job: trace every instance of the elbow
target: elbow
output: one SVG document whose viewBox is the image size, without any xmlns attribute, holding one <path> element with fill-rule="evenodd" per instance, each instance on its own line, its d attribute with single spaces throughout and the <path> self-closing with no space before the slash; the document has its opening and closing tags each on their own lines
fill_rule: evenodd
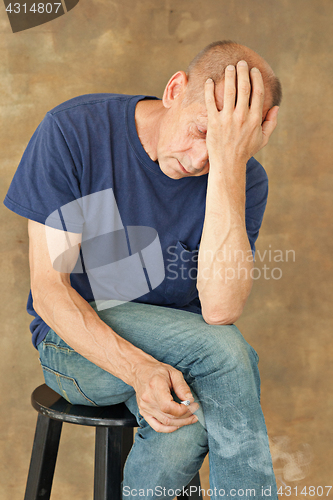
<svg viewBox="0 0 333 500">
<path fill-rule="evenodd" d="M 202 307 L 202 315 L 205 322 L 210 325 L 230 325 L 235 323 L 240 317 L 243 311 L 243 305 L 239 305 L 238 307 L 230 307 L 226 309 L 215 307 L 217 308 L 209 307 Z"/>
<path fill-rule="evenodd" d="M 215 315 L 207 316 L 206 314 L 202 313 L 203 318 L 206 323 L 210 325 L 231 325 L 233 324 L 239 319 L 240 315 L 234 315 L 224 316 L 220 315 L 214 316 Z"/>
<path fill-rule="evenodd" d="M 228 293 L 224 295 L 215 297 L 211 294 L 203 293 L 198 290 L 202 309 L 202 315 L 205 322 L 210 325 L 230 325 L 235 323 L 241 316 L 251 289 L 251 282 L 248 286 L 244 286 L 243 289 L 237 289 L 236 292 Z"/>
<path fill-rule="evenodd" d="M 202 316 L 205 322 L 209 325 L 224 325 L 233 324 L 232 320 L 228 321 L 228 319 L 224 318 L 220 318 L 207 316 L 204 312 L 202 312 Z"/>
<path fill-rule="evenodd" d="M 215 313 L 214 311 L 207 312 L 206 310 L 203 310 L 202 313 L 203 318 L 206 323 L 210 325 L 229 325 L 233 324 L 238 320 L 241 315 L 242 311 L 238 312 L 239 311 L 227 311 L 224 313 L 223 311 L 219 311 Z"/>
</svg>

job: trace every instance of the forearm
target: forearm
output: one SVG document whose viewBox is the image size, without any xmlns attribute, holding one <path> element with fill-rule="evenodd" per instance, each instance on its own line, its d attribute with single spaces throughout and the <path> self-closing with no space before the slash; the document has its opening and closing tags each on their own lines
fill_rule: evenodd
<svg viewBox="0 0 333 500">
<path fill-rule="evenodd" d="M 67 282 L 55 282 L 46 286 L 40 285 L 33 293 L 35 310 L 50 327 L 67 343 L 80 354 L 95 364 L 119 378 L 133 387 L 136 377 L 137 368 L 144 364 L 149 366 L 158 363 L 155 359 L 134 346 L 121 337 L 102 321 L 93 309 Z"/>
<path fill-rule="evenodd" d="M 264 84 L 260 71 L 253 67 L 249 73 L 246 61 L 238 61 L 236 78 L 236 68 L 232 65 L 227 66 L 224 77 L 223 107 L 219 111 L 215 98 L 215 85 L 212 79 L 207 79 L 205 87 L 205 99 L 208 117 L 206 141 L 209 160 L 209 169 L 205 219 L 199 254 L 197 285 L 204 319 L 209 323 L 230 324 L 237 320 L 241 313 L 251 289 L 252 282 L 251 273 L 253 262 L 245 225 L 246 177 L 246 162 L 266 145 L 277 123 L 277 106 L 270 109 L 266 115 L 263 110 L 264 96 Z M 225 248 L 224 259 L 220 258 Z"/>
<path fill-rule="evenodd" d="M 197 285 L 204 318 L 208 323 L 231 324 L 240 316 L 252 286 L 251 270 L 253 266 L 251 250 L 246 230 L 245 219 L 245 194 L 246 164 L 236 164 L 230 160 L 230 164 L 218 162 L 211 158 L 211 165 L 208 180 L 205 218 L 198 259 L 198 276 Z"/>
</svg>

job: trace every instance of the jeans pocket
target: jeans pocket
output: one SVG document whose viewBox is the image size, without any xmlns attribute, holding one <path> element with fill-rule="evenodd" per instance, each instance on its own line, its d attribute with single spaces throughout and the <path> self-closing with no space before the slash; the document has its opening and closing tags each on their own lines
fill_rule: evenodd
<svg viewBox="0 0 333 500">
<path fill-rule="evenodd" d="M 51 329 L 50 329 L 43 341 L 38 345 L 38 349 L 40 357 L 40 363 L 43 371 L 45 382 L 48 386 L 72 404 L 77 404 L 93 406 L 98 406 L 92 399 L 88 397 L 82 389 L 78 380 L 81 380 L 80 375 L 84 370 L 84 366 L 80 366 L 80 359 L 84 360 Z M 73 377 L 73 370 L 76 374 L 76 377 Z M 72 369 L 75 364 L 75 370 Z"/>
<path fill-rule="evenodd" d="M 54 370 L 46 366 L 41 363 L 42 368 L 46 385 L 47 385 L 70 403 L 73 404 L 79 404 L 89 406 L 97 406 L 97 404 L 85 395 L 75 378 L 68 376 Z"/>
</svg>

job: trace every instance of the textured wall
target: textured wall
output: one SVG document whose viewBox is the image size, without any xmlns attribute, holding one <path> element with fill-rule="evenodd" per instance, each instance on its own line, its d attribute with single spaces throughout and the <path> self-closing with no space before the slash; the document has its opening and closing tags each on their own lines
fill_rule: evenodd
<svg viewBox="0 0 333 500">
<path fill-rule="evenodd" d="M 28 140 L 48 109 L 76 95 L 93 92 L 143 93 L 160 95 L 168 78 L 179 69 L 185 69 L 188 61 L 207 43 L 220 39 L 234 39 L 256 50 L 269 61 L 282 80 L 284 95 L 278 126 L 267 148 L 258 154 L 270 177 L 270 197 L 258 245 L 256 282 L 244 313 L 237 325 L 259 353 L 262 382 L 262 404 L 266 417 L 278 485 L 287 485 L 293 488 L 290 498 L 298 498 L 303 487 L 332 485 L 332 425 L 333 399 L 331 390 L 333 345 L 331 336 L 333 292 L 331 274 L 332 244 L 331 225 L 333 178 L 331 169 L 332 147 L 332 45 L 331 24 L 333 9 L 332 0 L 147 0 L 143 2 L 99 0 L 81 0 L 73 10 L 51 22 L 13 35 L 4 7 L 0 5 L 1 117 L 1 200 L 4 196 Z M 1 397 L 1 466 L 0 499 L 20 500 L 23 496 L 36 416 L 29 403 L 30 392 L 42 379 L 35 350 L 31 347 L 25 303 L 29 287 L 26 221 L 2 208 L 1 213 Z M 66 426 L 56 474 L 53 499 L 87 500 L 91 498 L 93 453 L 93 431 Z M 207 463 L 202 477 L 207 488 Z"/>
</svg>

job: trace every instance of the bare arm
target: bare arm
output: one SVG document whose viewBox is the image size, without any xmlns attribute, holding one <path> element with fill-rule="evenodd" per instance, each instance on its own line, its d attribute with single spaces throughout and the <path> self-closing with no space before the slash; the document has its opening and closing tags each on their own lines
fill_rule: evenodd
<svg viewBox="0 0 333 500">
<path fill-rule="evenodd" d="M 276 125 L 278 108 L 274 107 L 269 111 L 263 124 L 262 119 L 264 96 L 264 84 L 259 70 L 253 68 L 249 75 L 248 66 L 237 64 L 237 90 L 236 86 L 236 68 L 226 69 L 225 76 L 223 110 L 217 110 L 214 94 L 214 83 L 211 79 L 206 82 L 205 95 L 208 117 L 207 145 L 210 167 L 209 171 L 204 225 L 198 260 L 198 279 L 197 284 L 204 319 L 210 324 L 230 324 L 236 321 L 240 316 L 252 286 L 251 270 L 253 266 L 252 259 L 248 258 L 251 252 L 245 224 L 246 178 L 246 162 L 266 144 Z M 237 104 L 235 105 L 237 91 Z"/>
<path fill-rule="evenodd" d="M 31 287 L 35 310 L 43 319 L 60 337 L 80 354 L 98 366 L 114 375 L 133 387 L 136 392 L 140 413 L 157 432 L 171 432 L 184 425 L 194 423 L 197 419 L 188 409 L 174 401 L 170 392 L 172 388 L 180 399 L 193 399 L 190 390 L 179 371 L 170 366 L 160 362 L 122 338 L 100 319 L 98 315 L 84 299 L 70 285 L 70 273 L 74 267 L 79 253 L 80 235 L 69 233 L 46 227 L 36 222 L 29 221 L 29 255 L 31 274 Z M 67 249 L 66 256 L 62 262 L 57 261 L 58 271 L 53 268 L 52 263 L 58 255 L 64 254 Z"/>
</svg>

